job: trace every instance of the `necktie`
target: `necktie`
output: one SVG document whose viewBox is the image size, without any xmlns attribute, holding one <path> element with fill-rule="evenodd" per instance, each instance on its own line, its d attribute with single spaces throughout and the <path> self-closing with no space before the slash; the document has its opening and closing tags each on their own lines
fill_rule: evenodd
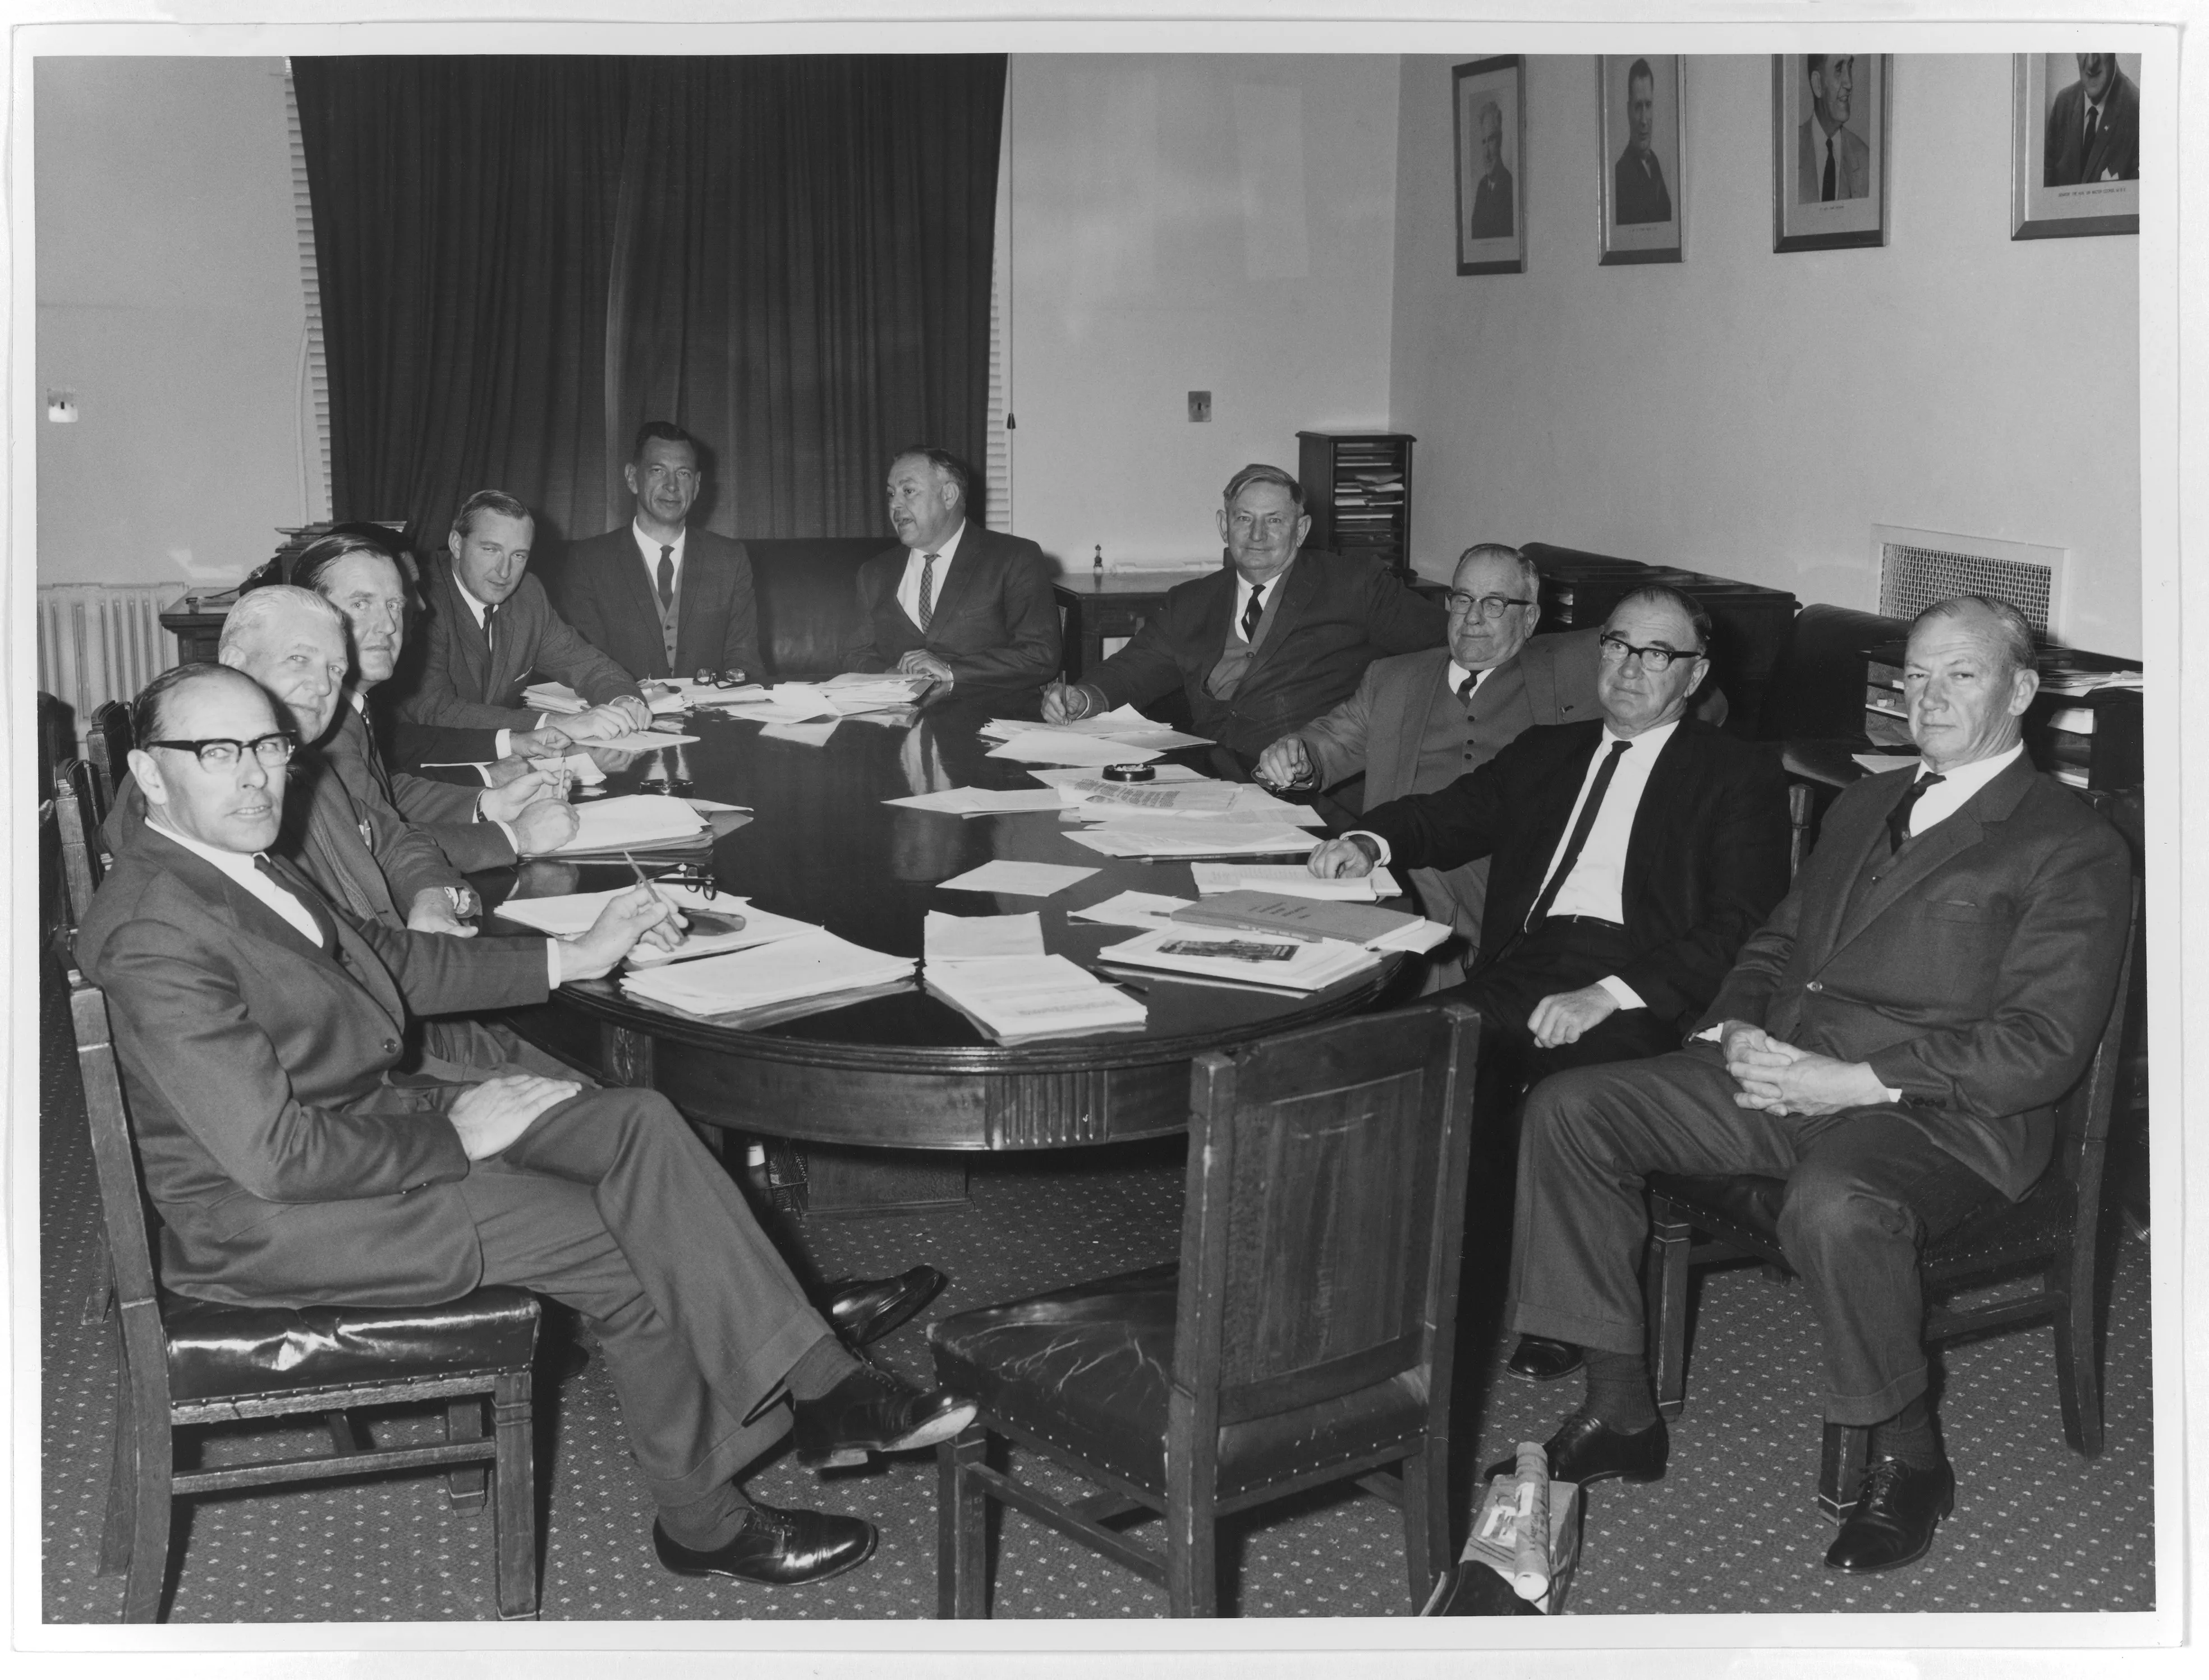
<svg viewBox="0 0 2209 1680">
<path fill-rule="evenodd" d="M 663 612 L 672 607 L 675 576 L 671 545 L 662 545 L 657 568 L 658 593 Z"/>
<path fill-rule="evenodd" d="M 2098 125 L 2098 108 L 2089 105 L 2086 116 L 2081 148 L 2081 161 L 2082 177 L 2086 173 L 2087 160 L 2092 153 L 2097 135 Z"/>
<path fill-rule="evenodd" d="M 1938 774 L 1920 777 L 1909 788 L 1886 819 L 1891 852 L 1898 853 L 1911 837 L 1909 824 L 1913 808 L 1927 790 L 1943 783 L 1946 777 Z"/>
<path fill-rule="evenodd" d="M 1823 169 L 1821 201 L 1833 201 L 1836 195 L 1836 164 L 1834 156 L 1833 136 L 1829 134 L 1826 140 L 1826 157 Z"/>
<path fill-rule="evenodd" d="M 336 927 L 318 893 L 286 864 L 263 853 L 254 855 L 255 869 L 293 897 L 309 914 L 318 932 L 321 947 L 325 953 L 334 952 L 337 944 Z"/>
<path fill-rule="evenodd" d="M 1582 852 L 1618 763 L 1631 742 L 1613 741 L 1610 753 L 1599 767 L 1560 861 L 1532 908 L 1524 925 L 1530 931 L 1545 918 Z"/>
<path fill-rule="evenodd" d="M 1254 589 L 1241 620 L 1243 639 L 1254 645 L 1257 627 L 1262 616 L 1264 589 L 1262 585 Z"/>
<path fill-rule="evenodd" d="M 1479 673 L 1472 673 L 1458 686 L 1456 692 L 1461 702 L 1469 712 L 1479 679 Z"/>
<path fill-rule="evenodd" d="M 496 655 L 496 643 L 494 624 L 498 608 L 496 604 L 485 605 L 483 620 L 483 631 L 488 652 Z"/>
<path fill-rule="evenodd" d="M 367 761 L 376 788 L 387 802 L 395 806 L 395 796 L 386 765 L 382 760 L 373 721 L 364 712 L 358 717 L 362 728 Z"/>
<path fill-rule="evenodd" d="M 930 628 L 933 614 L 933 567 L 940 555 L 931 552 L 924 554 L 924 568 L 920 585 L 918 621 L 924 633 Z"/>
</svg>

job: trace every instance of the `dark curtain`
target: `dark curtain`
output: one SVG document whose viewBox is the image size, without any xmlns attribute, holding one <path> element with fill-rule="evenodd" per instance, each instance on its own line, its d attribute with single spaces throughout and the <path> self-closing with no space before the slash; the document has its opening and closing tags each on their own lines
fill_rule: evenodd
<svg viewBox="0 0 2209 1680">
<path fill-rule="evenodd" d="M 610 527 L 628 513 L 619 469 L 638 423 L 671 418 L 701 438 L 711 471 L 699 519 L 724 535 L 862 535 L 882 530 L 881 483 L 895 449 L 926 441 L 980 463 L 985 445 L 989 301 L 1004 58 L 969 57 L 571 58 L 296 58 L 293 63 L 312 200 L 332 404 L 334 511 L 339 519 L 404 518 L 417 542 L 440 547 L 453 511 L 471 490 L 495 484 L 539 509 L 541 550 Z"/>
</svg>

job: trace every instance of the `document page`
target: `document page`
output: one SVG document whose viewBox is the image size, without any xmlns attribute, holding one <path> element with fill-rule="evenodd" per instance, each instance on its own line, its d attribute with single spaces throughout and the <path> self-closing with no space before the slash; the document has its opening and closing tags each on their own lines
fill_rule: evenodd
<svg viewBox="0 0 2209 1680">
<path fill-rule="evenodd" d="M 996 860 L 938 884 L 942 890 L 1005 893 L 1036 897 L 1049 897 L 1098 872 L 1093 868 L 1006 860 Z"/>
</svg>

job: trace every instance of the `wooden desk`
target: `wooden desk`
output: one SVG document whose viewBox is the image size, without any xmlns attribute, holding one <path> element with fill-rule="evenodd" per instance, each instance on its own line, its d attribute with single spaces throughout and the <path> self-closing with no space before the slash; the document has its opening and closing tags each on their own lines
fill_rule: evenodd
<svg viewBox="0 0 2209 1680">
<path fill-rule="evenodd" d="M 160 614 L 160 625 L 178 639 L 179 663 L 216 660 L 220 633 L 230 606 L 235 603 L 235 592 L 226 591 L 182 597 Z"/>
<path fill-rule="evenodd" d="M 1104 660 L 1103 644 L 1107 638 L 1132 636 L 1172 587 L 1211 575 L 1219 566 L 1207 564 L 1174 570 L 1104 573 L 1102 576 L 1071 574 L 1054 584 L 1054 592 L 1063 611 L 1065 675 L 1068 681 L 1079 681 Z"/>
<path fill-rule="evenodd" d="M 662 1090 L 694 1122 L 824 1146 L 932 1151 L 1050 1149 L 1166 1135 L 1184 1128 L 1191 1057 L 1350 1011 L 1373 1001 L 1403 963 L 1393 957 L 1380 967 L 1308 998 L 1145 977 L 1150 1019 L 1142 1032 L 1007 1047 L 992 1042 L 962 1013 L 914 986 L 763 1026 L 684 1017 L 626 999 L 611 979 L 566 987 L 547 1005 L 515 1016 L 517 1029 L 613 1081 Z M 928 909 L 968 915 L 1039 911 L 1046 949 L 1084 963 L 1135 931 L 1068 920 L 1067 912 L 1132 889 L 1194 897 L 1189 866 L 1109 859 L 1067 841 L 1056 813 L 966 819 L 883 805 L 884 798 L 952 785 L 1035 787 L 1019 765 L 990 757 L 974 727 L 988 711 L 954 701 L 907 729 L 846 719 L 822 747 L 763 737 L 760 726 L 708 711 L 690 726 L 701 740 L 679 751 L 696 795 L 755 807 L 755 818 L 719 838 L 711 855 L 718 887 L 881 951 L 918 957 Z M 946 891 L 936 885 L 995 857 L 1076 865 L 1098 873 L 1047 900 Z M 623 867 L 537 862 L 524 868 L 524 895 L 607 889 L 630 879 Z M 964 1167 L 942 1158 L 917 1161 L 892 1205 L 963 1195 Z M 627 792 L 676 748 L 618 768 L 608 786 Z M 483 884 L 492 903 L 514 885 L 508 872 Z"/>
</svg>

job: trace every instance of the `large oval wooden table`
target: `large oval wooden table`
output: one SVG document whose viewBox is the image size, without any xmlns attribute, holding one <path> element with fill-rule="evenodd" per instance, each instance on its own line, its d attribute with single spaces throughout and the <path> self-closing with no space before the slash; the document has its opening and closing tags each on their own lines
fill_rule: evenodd
<svg viewBox="0 0 2209 1680">
<path fill-rule="evenodd" d="M 1051 1149 L 1156 1137 L 1184 1128 L 1191 1058 L 1370 1005 L 1405 961 L 1394 956 L 1361 975 L 1309 996 L 1142 976 L 1149 1020 L 1143 1030 L 1004 1047 L 920 985 L 813 1009 L 787 1019 L 688 1017 L 628 999 L 611 979 L 564 987 L 548 1005 L 514 1018 L 524 1035 L 614 1083 L 657 1088 L 696 1124 L 806 1143 L 816 1159 L 846 1150 L 964 1151 Z M 1068 913 L 1129 890 L 1194 897 L 1187 863 L 1113 860 L 1072 843 L 1051 812 L 964 818 L 886 805 L 888 798 L 954 786 L 1038 787 L 1020 764 L 991 757 L 976 727 L 993 709 L 952 702 L 896 725 L 847 717 L 822 745 L 781 738 L 736 714 L 702 711 L 684 726 L 701 739 L 615 770 L 607 788 L 629 792 L 664 774 L 687 777 L 693 795 L 752 807 L 752 819 L 716 839 L 710 858 L 718 889 L 884 952 L 918 957 L 928 910 L 968 915 L 1038 911 L 1046 949 L 1086 963 L 1138 930 L 1070 920 Z M 937 885 L 994 858 L 1075 865 L 1098 873 L 1048 898 L 946 891 Z M 606 888 L 631 878 L 622 865 L 528 865 L 516 890 L 525 894 Z M 963 1195 L 964 1164 L 936 1156 L 934 1191 L 856 1195 L 854 1200 L 897 1205 Z M 914 1158 L 881 1157 L 876 1177 L 912 1184 Z M 1214 748 L 1172 755 L 1213 774 L 1227 766 Z M 825 1209 L 817 1172 L 812 1204 Z"/>
</svg>

